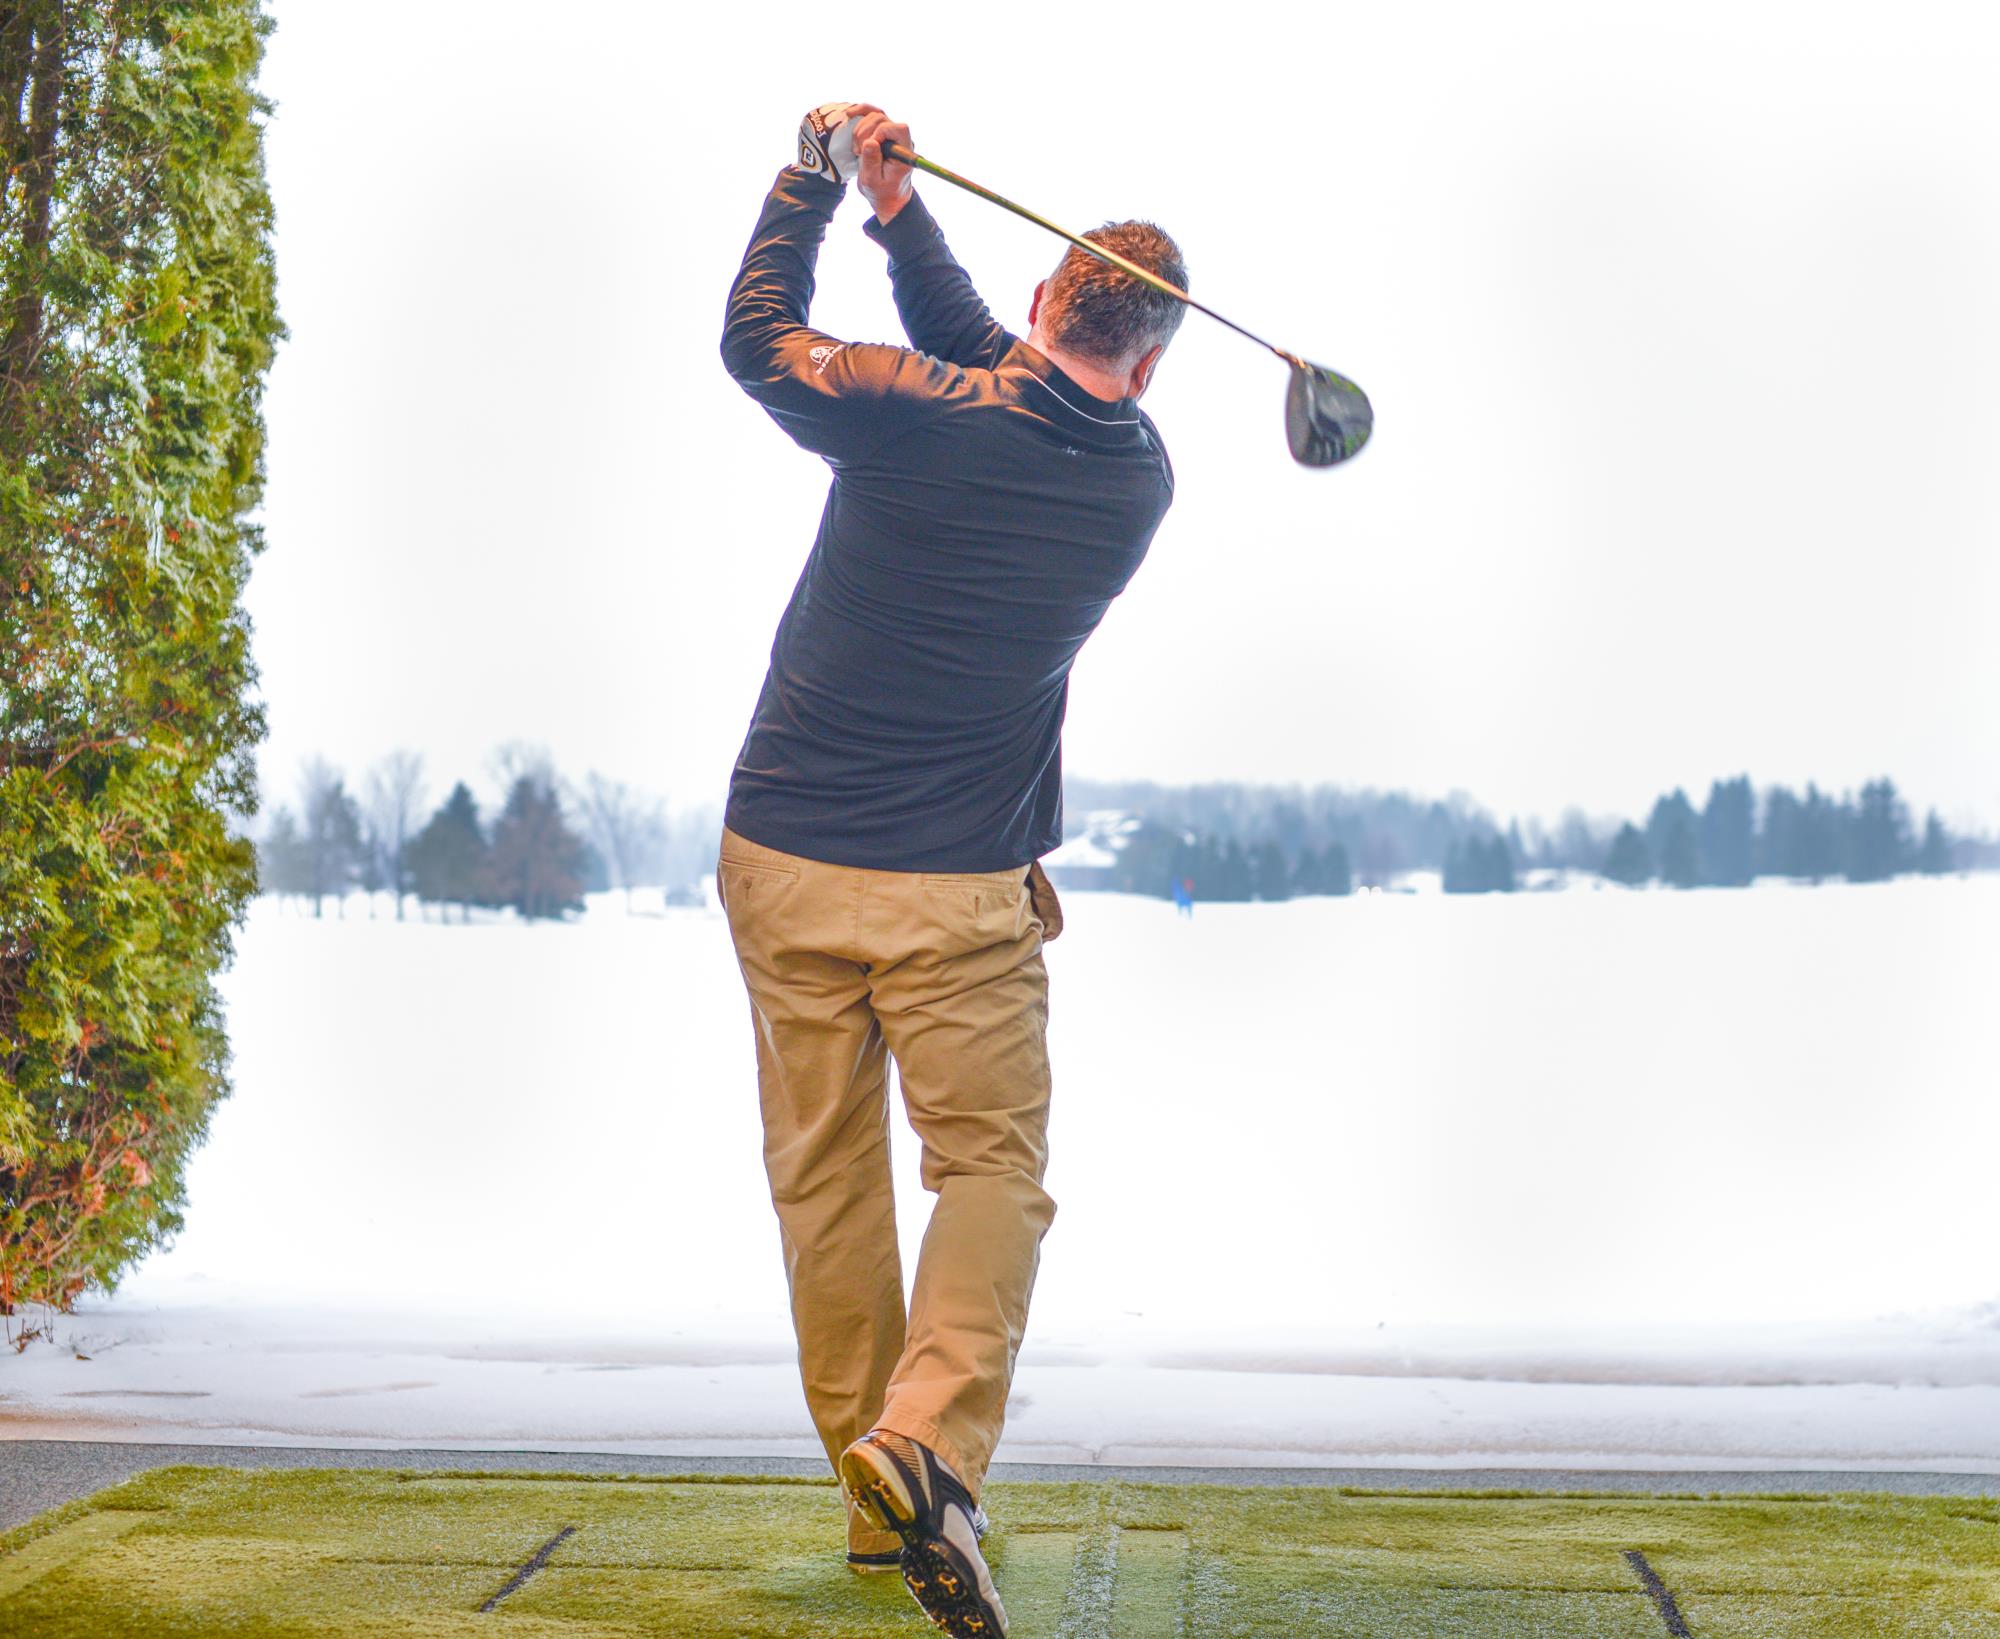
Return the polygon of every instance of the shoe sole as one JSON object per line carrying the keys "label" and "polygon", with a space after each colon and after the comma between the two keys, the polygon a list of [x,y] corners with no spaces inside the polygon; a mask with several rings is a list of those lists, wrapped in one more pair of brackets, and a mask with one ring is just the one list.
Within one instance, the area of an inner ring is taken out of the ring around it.
{"label": "shoe sole", "polygon": [[869,1449],[851,1447],[840,1457],[839,1474],[845,1493],[863,1518],[877,1530],[892,1532],[908,1544],[920,1510],[899,1466],[885,1454],[878,1454]]}
{"label": "shoe sole", "polygon": [[840,1463],[841,1483],[858,1511],[877,1528],[894,1532],[904,1543],[900,1566],[905,1585],[934,1625],[953,1639],[998,1639],[1004,1631],[979,1593],[977,1573],[950,1542],[924,1534],[918,1522],[918,1507],[898,1463],[863,1446],[843,1453]]}

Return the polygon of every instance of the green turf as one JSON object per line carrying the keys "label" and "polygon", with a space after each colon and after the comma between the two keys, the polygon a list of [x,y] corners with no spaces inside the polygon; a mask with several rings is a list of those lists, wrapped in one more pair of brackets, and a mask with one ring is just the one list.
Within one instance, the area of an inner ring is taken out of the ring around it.
{"label": "green turf", "polygon": [[[1474,1635],[1657,1639],[1671,1631],[1625,1554],[1641,1550],[1699,1639],[1913,1635],[2000,1638],[2000,1501],[1876,1496],[1660,1497],[1405,1493],[1087,1483],[990,1486],[990,1554],[1018,1639],[1216,1639],[1325,1634],[1357,1639]],[[142,1476],[0,1537],[0,1631],[9,1636],[288,1635],[422,1636],[775,1635],[822,1639],[929,1632],[894,1577],[856,1577],[838,1563],[842,1514],[831,1482],[168,1468]],[[568,1526],[575,1531],[490,1614],[480,1611],[539,1550]]]}

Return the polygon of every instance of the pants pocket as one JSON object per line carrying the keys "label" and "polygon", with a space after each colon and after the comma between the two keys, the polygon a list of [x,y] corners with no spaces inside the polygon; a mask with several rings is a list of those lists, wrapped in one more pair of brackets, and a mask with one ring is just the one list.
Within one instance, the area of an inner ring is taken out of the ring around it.
{"label": "pants pocket", "polygon": [[1028,878],[1032,909],[1043,925],[1043,943],[1051,942],[1059,936],[1063,927],[1063,912],[1055,889],[1039,862],[1030,864]]}
{"label": "pants pocket", "polygon": [[766,896],[799,881],[798,869],[735,858],[726,853],[717,861],[716,876],[717,893],[725,913],[733,911],[739,902],[747,901],[760,889]]}

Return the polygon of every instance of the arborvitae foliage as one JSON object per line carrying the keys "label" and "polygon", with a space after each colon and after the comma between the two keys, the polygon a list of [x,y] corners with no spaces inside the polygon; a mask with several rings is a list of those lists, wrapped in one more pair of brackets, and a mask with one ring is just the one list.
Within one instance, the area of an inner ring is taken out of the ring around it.
{"label": "arborvitae foliage", "polygon": [[1916,858],[1916,869],[1926,875],[1941,875],[1949,873],[1953,868],[1953,845],[1949,832],[1934,809],[1927,815],[1923,837]]}
{"label": "arborvitae foliage", "polygon": [[263,484],[260,391],[278,333],[255,74],[268,24],[256,0],[12,0],[0,8],[0,1240],[0,1309],[31,1300],[66,1307],[90,1284],[102,1286],[180,1226],[184,1167],[226,1085],[226,1040],[213,984],[254,881],[253,848],[225,822],[256,807],[252,750],[262,734],[241,595],[259,539],[250,518]]}
{"label": "arborvitae foliage", "polygon": [[479,818],[476,800],[462,781],[408,846],[407,861],[414,891],[421,900],[445,905],[458,903],[463,919],[473,904],[488,902],[491,894],[488,845]]}
{"label": "arborvitae foliage", "polygon": [[1863,785],[1858,811],[1854,814],[1848,836],[1848,858],[1845,873],[1855,882],[1885,881],[1911,864],[1907,813],[1891,780],[1884,778]]}
{"label": "arborvitae foliage", "polygon": [[1745,886],[1752,880],[1756,870],[1756,801],[1748,775],[1713,782],[1699,822],[1699,848],[1702,865],[1702,880],[1712,885]]}
{"label": "arborvitae foliage", "polygon": [[1636,825],[1626,822],[1615,836],[1602,866],[1602,874],[1610,880],[1629,886],[1638,886],[1651,880],[1654,873],[1653,861],[1645,836]]}
{"label": "arborvitae foliage", "polygon": [[490,868],[495,902],[513,906],[525,919],[552,918],[583,909],[582,876],[585,865],[584,844],[566,823],[554,784],[535,774],[522,774],[515,780],[493,832]]}

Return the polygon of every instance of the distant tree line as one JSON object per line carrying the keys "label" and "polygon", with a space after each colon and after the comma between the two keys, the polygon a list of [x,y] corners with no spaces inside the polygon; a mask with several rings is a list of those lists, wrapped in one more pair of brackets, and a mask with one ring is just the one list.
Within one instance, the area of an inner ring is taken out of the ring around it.
{"label": "distant tree line", "polygon": [[1119,850],[1107,886],[1114,890],[1171,899],[1177,884],[1188,883],[1202,900],[1227,902],[1276,901],[1319,895],[1341,896],[1353,892],[1354,881],[1350,861],[1342,844],[1332,841],[1322,850],[1306,845],[1289,854],[1269,837],[1246,847],[1236,839],[1196,834],[1145,821],[1130,831]]}
{"label": "distant tree line", "polygon": [[1644,825],[1594,819],[1573,808],[1552,828],[1532,818],[1501,825],[1466,795],[1428,801],[1402,793],[1218,783],[1187,787],[1072,779],[1065,784],[1066,811],[1080,820],[1094,812],[1118,811],[1139,817],[1107,886],[1166,897],[1177,881],[1191,879],[1201,900],[1270,900],[1388,885],[1408,870],[1437,869],[1448,893],[1514,892],[1528,871],[1587,872],[1632,885],[1656,880],[1671,886],[1741,886],[1759,875],[1872,882],[1912,871],[1930,874],[2000,864],[2000,844],[1952,836],[1935,811],[1915,830],[1891,780],[1870,781],[1857,796],[1832,797],[1809,784],[1802,795],[1780,785],[1758,795],[1747,775],[1715,781],[1700,810],[1679,789],[1658,799]]}
{"label": "distant tree line", "polygon": [[[1322,862],[1337,847],[1353,883],[1365,886],[1385,885],[1408,869],[1441,867],[1451,846],[1465,837],[1492,833],[1493,822],[1470,798],[1458,793],[1440,801],[1406,795],[1332,787],[1275,787],[1222,782],[1173,788],[1148,782],[1111,782],[1072,778],[1065,782],[1065,811],[1080,823],[1092,811],[1126,811],[1175,836],[1193,837],[1200,868],[1193,872],[1202,898],[1220,898],[1207,885],[1220,879],[1233,891],[1251,855],[1272,847],[1295,869],[1310,855]],[[1232,843],[1242,865],[1229,859]]]}
{"label": "distant tree line", "polygon": [[1893,782],[1885,777],[1864,784],[1858,795],[1830,796],[1809,783],[1802,795],[1782,785],[1768,789],[1760,801],[1746,775],[1713,782],[1704,805],[1698,811],[1681,788],[1657,799],[1644,825],[1624,823],[1609,844],[1600,870],[1606,878],[1633,886],[1654,880],[1673,887],[1744,886],[1760,874],[1813,882],[1835,879],[1873,883],[1911,872],[1940,876],[1960,867],[1960,848],[1934,810],[1916,831]]}
{"label": "distant tree line", "polygon": [[429,814],[423,760],[413,752],[394,751],[371,768],[361,792],[350,791],[344,773],[321,757],[309,758],[300,771],[296,805],[273,808],[257,845],[260,885],[265,892],[304,899],[320,917],[330,897],[341,915],[352,892],[389,895],[401,920],[411,900],[443,919],[469,920],[473,909],[510,910],[527,919],[554,919],[582,910],[585,892],[622,889],[629,909],[634,888],[662,887],[672,900],[698,897],[693,885],[714,854],[712,815],[700,814],[677,826],[661,800],[593,771],[579,786],[561,779],[546,751],[511,744],[495,755],[494,772],[503,799],[489,821],[469,785],[460,779]]}
{"label": "distant tree line", "polygon": [[[1759,796],[1747,774],[1715,781],[1700,809],[1679,788],[1657,800],[1643,824],[1590,818],[1573,808],[1553,828],[1531,818],[1502,824],[1462,793],[1432,801],[1401,793],[1218,783],[1191,787],[1071,779],[1065,805],[1074,820],[1107,809],[1136,816],[1104,885],[1167,899],[1185,882],[1203,902],[1278,901],[1390,885],[1410,870],[1438,870],[1446,893],[1512,892],[1533,872],[1592,873],[1626,885],[1741,886],[1757,876],[1875,881],[1900,874],[2000,866],[2000,843],[1952,836],[1935,811],[1917,828],[1890,779],[1873,780],[1852,796],[1774,786]],[[714,859],[721,821],[712,806],[671,821],[663,801],[594,771],[578,784],[559,777],[547,752],[512,744],[496,754],[491,772],[502,799],[490,819],[462,780],[429,812],[422,758],[401,750],[373,765],[358,792],[323,758],[310,758],[300,772],[295,805],[276,805],[257,844],[261,888],[343,914],[349,893],[390,894],[400,919],[411,901],[440,917],[507,908],[526,918],[555,918],[581,909],[585,892],[664,888],[671,901],[693,902]]]}

